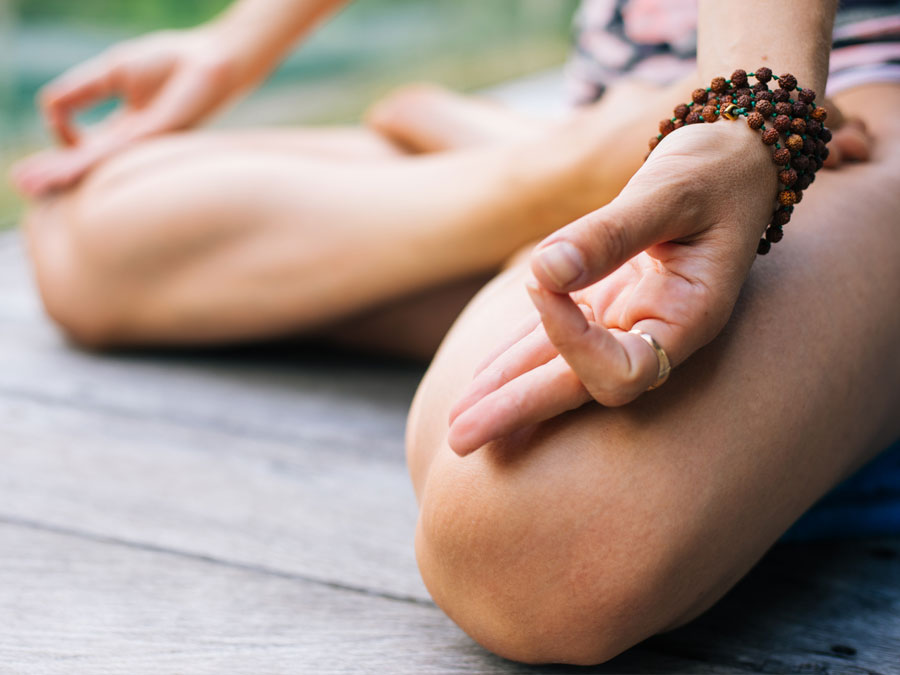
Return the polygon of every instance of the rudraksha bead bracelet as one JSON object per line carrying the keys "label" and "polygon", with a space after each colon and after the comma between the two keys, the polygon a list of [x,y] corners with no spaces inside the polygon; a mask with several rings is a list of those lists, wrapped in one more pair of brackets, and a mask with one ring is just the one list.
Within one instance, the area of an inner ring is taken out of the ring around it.
{"label": "rudraksha bead bracelet", "polygon": [[[685,125],[714,122],[723,117],[732,121],[743,115],[750,128],[759,131],[763,143],[772,147],[773,162],[778,166],[779,187],[775,209],[764,236],[758,244],[757,253],[764,256],[783,236],[783,228],[790,220],[795,205],[801,201],[804,192],[815,179],[815,172],[821,168],[829,153],[827,145],[833,134],[824,124],[827,116],[824,108],[814,103],[816,96],[814,91],[798,87],[796,78],[788,72],[778,77],[768,68],[762,67],[750,73],[740,69],[734,71],[729,79],[714,77],[709,87],[693,90],[690,101],[676,106],[672,117],[660,121],[658,134],[649,140],[651,152],[665,136]],[[778,86],[773,91],[768,88],[773,79]],[[755,78],[756,82],[751,88],[749,77]]]}

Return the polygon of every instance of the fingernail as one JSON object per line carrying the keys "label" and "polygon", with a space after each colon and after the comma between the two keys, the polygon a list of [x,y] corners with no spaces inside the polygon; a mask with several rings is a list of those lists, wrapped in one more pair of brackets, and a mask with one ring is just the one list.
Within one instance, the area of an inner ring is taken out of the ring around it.
{"label": "fingernail", "polygon": [[540,312],[544,306],[544,302],[541,293],[539,283],[535,278],[525,282],[525,289],[536,308]]}
{"label": "fingernail", "polygon": [[547,275],[560,287],[565,287],[580,277],[584,270],[584,263],[580,252],[570,243],[563,241],[554,243],[540,251],[537,256],[537,262]]}

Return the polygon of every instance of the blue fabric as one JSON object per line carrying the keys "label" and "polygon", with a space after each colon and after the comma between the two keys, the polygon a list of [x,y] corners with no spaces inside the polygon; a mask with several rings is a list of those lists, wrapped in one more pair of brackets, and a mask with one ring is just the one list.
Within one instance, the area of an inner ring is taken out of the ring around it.
{"label": "blue fabric", "polygon": [[789,541],[895,535],[900,535],[900,439],[852,476],[837,486],[820,500],[786,532],[782,539]]}

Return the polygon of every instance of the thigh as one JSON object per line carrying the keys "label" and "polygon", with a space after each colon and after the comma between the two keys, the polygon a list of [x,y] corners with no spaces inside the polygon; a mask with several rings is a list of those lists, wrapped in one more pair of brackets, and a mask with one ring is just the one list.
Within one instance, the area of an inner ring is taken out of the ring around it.
{"label": "thigh", "polygon": [[315,329],[369,307],[497,268],[521,235],[490,237],[490,231],[509,227],[521,210],[505,193],[510,161],[506,151],[489,148],[414,157],[360,148],[363,159],[306,152],[286,141],[281,148],[276,136],[228,136],[183,134],[151,140],[98,167],[78,188],[34,209],[28,218],[28,234],[42,292],[49,312],[75,336],[96,344],[213,342],[281,335]]}
{"label": "thigh", "polygon": [[[647,635],[678,624],[704,610],[742,575],[791,523],[821,495],[899,433],[895,413],[900,391],[900,365],[895,346],[900,336],[900,244],[895,225],[900,202],[897,143],[883,132],[873,162],[821,174],[776,251],[756,263],[725,333],[677,370],[663,388],[617,410],[591,404],[459,459],[445,443],[448,410],[486,352],[532,309],[523,288],[525,271],[520,264],[497,278],[474,299],[444,342],[416,396],[408,426],[408,459],[421,510],[416,546],[423,576],[438,603],[481,643],[512,658],[589,662],[608,658]],[[874,88],[886,109],[900,102],[897,88]]]}
{"label": "thigh", "polygon": [[146,172],[171,167],[173,163],[201,155],[227,156],[244,152],[262,152],[282,154],[305,154],[322,157],[357,161],[386,159],[407,154],[390,139],[363,127],[348,126],[343,127],[295,127],[191,131],[169,134],[141,144],[114,157],[96,169],[90,181],[93,185],[106,189]]}

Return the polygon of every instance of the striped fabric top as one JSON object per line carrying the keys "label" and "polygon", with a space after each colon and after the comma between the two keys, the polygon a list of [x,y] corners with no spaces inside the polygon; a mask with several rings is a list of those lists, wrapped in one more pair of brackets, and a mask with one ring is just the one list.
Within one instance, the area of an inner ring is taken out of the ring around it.
{"label": "striped fabric top", "polygon": [[[697,0],[584,0],[575,18],[576,41],[574,54],[567,68],[567,77],[575,103],[587,103],[600,97],[607,85],[625,74],[663,85],[685,75],[695,66],[696,46]],[[831,94],[855,85],[876,81],[900,81],[900,0],[842,0],[836,17],[827,94]]]}

